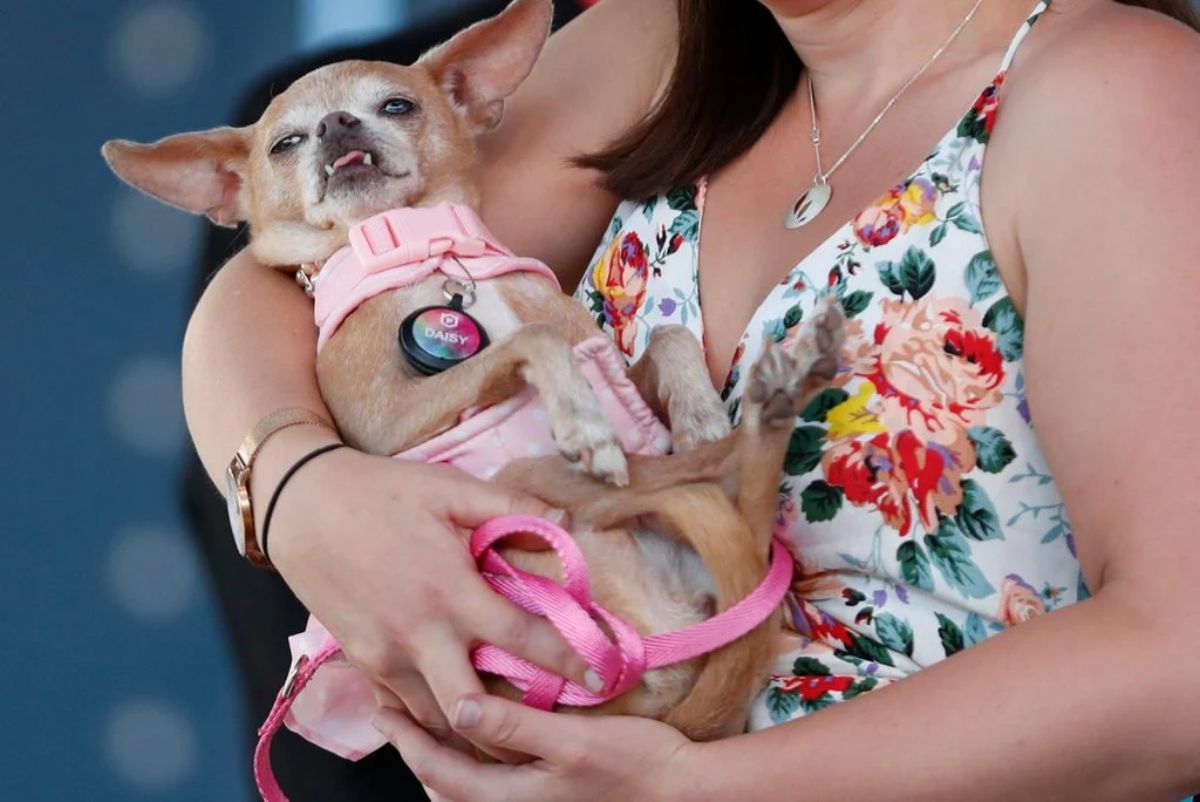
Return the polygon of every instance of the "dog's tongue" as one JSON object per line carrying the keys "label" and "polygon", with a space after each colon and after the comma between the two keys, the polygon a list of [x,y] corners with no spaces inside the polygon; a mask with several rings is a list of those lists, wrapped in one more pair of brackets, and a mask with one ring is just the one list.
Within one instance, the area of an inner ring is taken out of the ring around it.
{"label": "dog's tongue", "polygon": [[332,167],[336,170],[351,164],[363,163],[366,155],[362,150],[353,150],[334,160]]}

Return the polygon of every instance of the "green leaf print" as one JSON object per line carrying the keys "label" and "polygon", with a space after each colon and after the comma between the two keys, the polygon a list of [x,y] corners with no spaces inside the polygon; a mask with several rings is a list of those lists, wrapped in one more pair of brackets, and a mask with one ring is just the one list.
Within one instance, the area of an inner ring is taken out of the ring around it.
{"label": "green leaf print", "polygon": [[853,318],[868,308],[873,298],[873,292],[861,290],[856,290],[840,300],[846,317]]}
{"label": "green leaf print", "polygon": [[936,247],[943,241],[948,231],[948,223],[943,222],[932,229],[930,236],[930,247]]}
{"label": "green leaf print", "polygon": [[889,613],[883,613],[876,616],[874,620],[876,632],[880,641],[891,650],[902,653],[911,657],[914,649],[912,628],[907,622]]}
{"label": "green leaf print", "polygon": [[855,633],[851,633],[852,644],[847,649],[848,653],[866,660],[894,668],[894,663],[890,654],[885,646],[872,638]]}
{"label": "green leaf print", "polygon": [[928,534],[923,538],[933,564],[946,582],[965,597],[979,599],[994,594],[995,590],[972,559],[969,546],[952,521],[946,518],[941,518],[937,534]]}
{"label": "green leaf print", "polygon": [[695,210],[697,209],[696,202],[696,188],[693,184],[674,188],[667,193],[667,202],[669,207],[673,210],[681,212]]}
{"label": "green leaf print", "polygon": [[803,426],[795,429],[790,439],[785,459],[785,472],[792,476],[802,475],[814,469],[819,465],[825,430],[819,427],[811,426]]}
{"label": "green leaf print", "polygon": [[843,700],[848,700],[873,690],[878,684],[878,680],[873,677],[867,677],[860,682],[853,685],[843,693]]}
{"label": "green leaf print", "polygon": [[610,227],[609,238],[615,238],[622,231],[624,223],[624,218],[618,214],[613,220]]}
{"label": "green leaf print", "polygon": [[1001,289],[1002,285],[995,262],[990,250],[984,250],[974,256],[967,265],[965,276],[967,287],[970,293],[970,303],[974,305],[988,298]]}
{"label": "green leaf print", "polygon": [[997,512],[992,502],[983,487],[973,480],[964,478],[962,486],[964,496],[955,516],[955,522],[961,533],[977,541],[996,540],[1004,539]]}
{"label": "green leaf print", "polygon": [[978,614],[972,612],[967,616],[965,630],[965,642],[966,646],[970,646],[978,644],[987,638],[986,631],[981,618]]}
{"label": "green leaf print", "polygon": [[977,220],[968,214],[963,213],[951,218],[951,222],[959,229],[968,233],[979,234],[982,230]]}
{"label": "green leaf print", "polygon": [[810,714],[833,705],[834,701],[830,692],[826,691],[814,699],[806,699],[800,696],[800,705],[806,713]]}
{"label": "green leaf print", "polygon": [[785,692],[776,687],[772,687],[767,694],[767,705],[769,714],[773,722],[777,724],[788,721],[800,706],[800,698],[798,693]]}
{"label": "green leaf print", "polygon": [[791,329],[800,323],[803,317],[803,311],[800,305],[798,304],[788,309],[783,318],[783,323],[786,329]]}
{"label": "green leaf print", "polygon": [[690,209],[683,212],[674,219],[669,227],[669,231],[672,235],[677,234],[681,234],[687,242],[695,241],[698,235],[700,219],[698,211],[694,209]]}
{"label": "green leaf print", "polygon": [[932,287],[936,277],[935,265],[931,258],[922,249],[911,245],[904,255],[899,266],[899,276],[904,289],[916,300],[927,294]]}
{"label": "green leaf print", "polygon": [[939,623],[938,633],[946,656],[949,657],[964,649],[964,638],[961,629],[952,621],[941,613],[935,613],[936,617]]}
{"label": "green leaf print", "polygon": [[875,265],[881,281],[892,293],[902,296],[904,293],[904,287],[901,281],[899,265],[894,262],[888,261],[881,261]]}
{"label": "green leaf print", "polygon": [[991,427],[977,426],[968,429],[968,437],[975,449],[978,465],[985,472],[994,474],[1002,472],[1016,457],[1016,453],[1010,441],[1000,430]]}
{"label": "green leaf print", "polygon": [[647,221],[651,221],[658,202],[658,196],[652,196],[643,203],[642,211]]}
{"label": "green leaf print", "polygon": [[801,494],[801,507],[806,519],[810,523],[823,522],[833,520],[841,508],[843,500],[843,491],[839,488],[833,486],[822,480],[816,480],[807,487]]}
{"label": "green leaf print", "polygon": [[861,657],[852,654],[846,651],[839,649],[834,649],[834,657],[851,664],[860,667],[864,661]]}
{"label": "green leaf print", "polygon": [[830,669],[818,660],[811,657],[801,656],[796,659],[793,665],[793,674],[800,677],[811,676],[827,676],[831,674]]}
{"label": "green leaf print", "polygon": [[960,121],[956,133],[959,138],[971,138],[983,143],[988,142],[988,136],[984,119],[980,117],[978,113],[975,109],[971,109],[967,113]]}
{"label": "green leaf print", "polygon": [[997,334],[997,345],[1004,358],[1008,361],[1019,360],[1023,352],[1023,323],[1010,297],[1004,297],[991,306],[985,314],[983,320],[984,326]]}
{"label": "green leaf print", "polygon": [[899,562],[904,580],[910,585],[931,593],[934,589],[933,579],[929,560],[923,548],[914,540],[909,540],[902,543],[897,552],[897,558]]}
{"label": "green leaf print", "polygon": [[824,423],[830,410],[840,405],[848,400],[850,396],[847,392],[839,388],[826,388],[810,400],[800,414],[804,421]]}

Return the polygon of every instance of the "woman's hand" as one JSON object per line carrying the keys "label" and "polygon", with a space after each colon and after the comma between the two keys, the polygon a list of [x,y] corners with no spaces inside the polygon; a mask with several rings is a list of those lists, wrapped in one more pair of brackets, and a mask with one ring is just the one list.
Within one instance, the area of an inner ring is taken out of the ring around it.
{"label": "woman's hand", "polygon": [[599,681],[549,624],[520,610],[492,591],[478,574],[465,544],[471,530],[492,517],[517,513],[553,515],[543,504],[444,467],[404,462],[343,449],[322,456],[297,474],[281,497],[272,526],[270,556],[294,592],[341,644],[347,656],[377,685],[380,702],[395,705],[394,694],[420,724],[442,739],[451,735],[444,712],[463,695],[483,691],[468,658],[469,649],[478,642],[490,642],[578,682]]}
{"label": "woman's hand", "polygon": [[407,765],[426,786],[454,802],[487,802],[494,799],[509,802],[576,802],[580,800],[625,800],[638,801],[696,799],[691,778],[696,752],[701,748],[668,725],[648,719],[619,716],[592,716],[549,713],[493,696],[465,696],[454,709],[454,729],[487,750],[525,753],[534,759],[521,765],[485,764],[437,742],[400,711],[382,708],[373,723],[401,753]]}

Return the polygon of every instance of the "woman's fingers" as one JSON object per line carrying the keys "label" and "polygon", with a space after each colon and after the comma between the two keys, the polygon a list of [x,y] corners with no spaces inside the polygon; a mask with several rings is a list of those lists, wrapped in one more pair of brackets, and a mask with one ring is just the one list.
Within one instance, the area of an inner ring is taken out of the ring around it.
{"label": "woman's fingers", "polygon": [[596,719],[558,714],[539,710],[495,696],[478,695],[461,698],[451,712],[451,723],[456,730],[484,748],[513,751],[566,766],[572,765],[576,760],[587,735],[586,727],[595,725]]}
{"label": "woman's fingers", "polygon": [[[433,635],[427,650],[423,649],[417,656],[416,668],[425,679],[435,701],[440,721],[446,722],[444,717],[463,695],[478,695],[484,692],[480,679],[466,657],[464,647],[447,634],[440,632]],[[526,759],[524,755],[483,744],[474,744],[496,759],[505,762],[521,762]],[[475,743],[462,733],[456,733],[461,738],[454,744],[461,749],[465,747],[465,742]],[[416,720],[424,726],[422,719],[414,715]],[[439,740],[448,740],[434,732]]]}
{"label": "woman's fingers", "polygon": [[523,658],[556,674],[586,687],[595,692],[603,691],[603,682],[599,675],[573,650],[562,635],[546,620],[532,615],[514,605],[501,601],[498,596],[495,604],[475,605],[464,611],[464,624],[479,642],[489,643]]}
{"label": "woman's fingers", "polygon": [[[428,685],[420,674],[414,672],[399,672],[384,679],[385,685],[377,685],[375,695],[380,708],[394,708],[402,706],[411,719],[440,741],[446,741],[454,734],[446,716]],[[394,698],[400,702],[399,706],[390,700]]]}
{"label": "woman's fingers", "polygon": [[399,751],[406,764],[422,784],[448,799],[473,802],[486,802],[504,797],[516,799],[533,799],[531,795],[514,793],[512,768],[498,764],[484,764],[471,757],[444,747],[399,711],[382,708],[371,722]]}
{"label": "woman's fingers", "polygon": [[496,484],[480,481],[470,481],[456,475],[453,496],[448,499],[445,509],[451,521],[458,525],[472,530],[494,518],[513,515],[531,515],[545,518],[560,524],[565,518],[565,511],[553,509],[535,497],[508,489]]}
{"label": "woman's fingers", "polygon": [[452,630],[443,626],[427,626],[413,642],[414,647],[412,652],[413,666],[425,680],[440,710],[446,715],[461,695],[483,693],[482,683],[470,663],[465,645]]}

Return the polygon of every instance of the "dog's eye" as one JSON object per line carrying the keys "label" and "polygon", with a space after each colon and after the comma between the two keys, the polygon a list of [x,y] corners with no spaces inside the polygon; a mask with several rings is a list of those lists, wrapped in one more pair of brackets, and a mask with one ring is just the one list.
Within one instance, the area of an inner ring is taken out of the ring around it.
{"label": "dog's eye", "polygon": [[388,99],[381,105],[380,110],[381,113],[394,116],[402,116],[410,113],[415,110],[416,106],[413,102],[405,98],[401,98],[397,97]]}
{"label": "dog's eye", "polygon": [[300,134],[291,134],[281,138],[273,144],[270,150],[270,155],[278,155],[288,151],[300,144],[303,140],[304,136]]}

